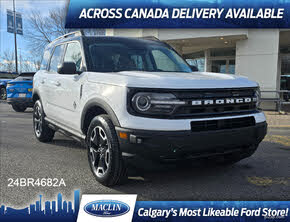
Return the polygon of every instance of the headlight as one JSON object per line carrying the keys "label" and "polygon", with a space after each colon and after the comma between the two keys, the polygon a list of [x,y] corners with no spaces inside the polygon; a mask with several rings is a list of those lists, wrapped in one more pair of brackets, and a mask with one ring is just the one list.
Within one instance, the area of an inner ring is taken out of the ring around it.
{"label": "headlight", "polygon": [[261,99],[261,93],[260,88],[257,88],[255,92],[254,98],[256,103],[256,108],[259,108],[260,107]]}
{"label": "headlight", "polygon": [[141,92],[137,93],[132,97],[131,104],[135,112],[137,112],[141,114],[168,114],[172,113],[177,106],[186,104],[186,102],[177,99],[176,96],[170,93],[154,93]]}
{"label": "headlight", "polygon": [[6,88],[7,87],[12,87],[14,85],[12,84],[7,84]]}

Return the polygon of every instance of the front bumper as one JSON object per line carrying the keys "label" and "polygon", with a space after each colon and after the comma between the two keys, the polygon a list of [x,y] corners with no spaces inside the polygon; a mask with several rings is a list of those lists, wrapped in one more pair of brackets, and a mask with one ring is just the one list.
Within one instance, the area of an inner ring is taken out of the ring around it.
{"label": "front bumper", "polygon": [[33,105],[33,101],[31,97],[29,98],[7,98],[7,103],[12,105],[16,105],[29,107],[33,107],[34,103]]}
{"label": "front bumper", "polygon": [[[207,131],[202,132],[182,131],[177,131],[173,132],[163,131],[133,130],[116,127],[116,129],[119,139],[120,148],[125,159],[130,159],[138,161],[143,160],[148,160],[162,162],[174,161],[178,160],[198,158],[213,156],[242,151],[258,145],[264,138],[267,132],[267,125],[266,121],[261,123],[257,123],[253,126],[231,129]],[[120,132],[125,132],[128,136],[126,140],[119,137]]]}

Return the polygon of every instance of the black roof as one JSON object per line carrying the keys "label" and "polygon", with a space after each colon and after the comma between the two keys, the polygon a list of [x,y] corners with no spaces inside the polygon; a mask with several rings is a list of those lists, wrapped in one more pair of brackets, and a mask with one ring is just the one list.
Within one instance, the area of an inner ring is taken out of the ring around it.
{"label": "black roof", "polygon": [[154,40],[138,38],[127,37],[107,36],[71,36],[73,37],[68,36],[57,40],[50,43],[50,46],[57,44],[64,43],[70,41],[78,40],[82,39],[85,41],[92,41],[111,42],[117,42],[127,44],[137,45],[141,46],[152,45],[159,45],[168,46],[167,44],[163,42],[158,40]]}

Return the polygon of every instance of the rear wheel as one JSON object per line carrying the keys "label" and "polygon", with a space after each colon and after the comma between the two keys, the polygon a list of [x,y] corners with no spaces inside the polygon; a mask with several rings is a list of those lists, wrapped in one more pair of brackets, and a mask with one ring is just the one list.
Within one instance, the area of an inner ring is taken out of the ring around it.
{"label": "rear wheel", "polygon": [[28,107],[13,104],[12,107],[14,111],[19,112],[24,112],[27,108]]}
{"label": "rear wheel", "polygon": [[107,115],[101,115],[96,117],[92,120],[87,133],[87,140],[86,140],[88,152],[88,159],[92,173],[93,173],[97,181],[106,186],[112,186],[118,184],[124,183],[127,177],[126,170],[123,162],[122,157],[120,150],[117,135],[113,123]]}
{"label": "rear wheel", "polygon": [[41,142],[48,142],[52,141],[53,137],[54,137],[55,131],[48,127],[48,126],[45,121],[44,117],[45,117],[42,106],[42,105],[39,99],[38,101],[35,102],[33,114],[33,126],[35,135],[37,139]]}
{"label": "rear wheel", "polygon": [[7,98],[7,92],[5,87],[1,87],[0,90],[0,99],[2,100],[6,100]]}

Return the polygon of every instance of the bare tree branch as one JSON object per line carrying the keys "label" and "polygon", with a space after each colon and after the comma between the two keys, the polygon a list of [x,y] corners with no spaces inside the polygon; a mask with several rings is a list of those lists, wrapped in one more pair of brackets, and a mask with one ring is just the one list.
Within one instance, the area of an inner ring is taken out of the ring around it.
{"label": "bare tree branch", "polygon": [[57,9],[51,10],[48,16],[44,16],[38,10],[31,11],[31,13],[28,17],[28,25],[29,27],[26,32],[26,39],[30,48],[31,53],[38,57],[42,56],[45,46],[51,42],[51,41],[59,36],[66,34],[68,32],[65,28],[65,10],[61,8]]}
{"label": "bare tree branch", "polygon": [[10,50],[6,50],[5,52],[4,50],[2,57],[1,55],[0,60],[2,60],[1,65],[1,70],[8,72],[14,72],[15,70],[15,60],[14,53]]}

